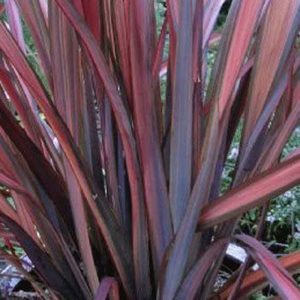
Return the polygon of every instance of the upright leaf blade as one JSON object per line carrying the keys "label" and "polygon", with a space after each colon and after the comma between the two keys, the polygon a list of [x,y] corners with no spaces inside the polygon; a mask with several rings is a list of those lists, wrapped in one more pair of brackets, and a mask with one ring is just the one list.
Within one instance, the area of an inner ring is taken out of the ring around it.
{"label": "upright leaf blade", "polygon": [[183,282],[179,288],[175,298],[177,300],[194,299],[196,295],[198,290],[203,282],[203,280],[208,271],[226,244],[226,240],[222,239],[213,243],[196,262],[183,281]]}
{"label": "upright leaf blade", "polygon": [[284,1],[286,2],[276,1],[270,1],[260,34],[257,48],[257,52],[254,64],[254,69],[252,73],[251,83],[250,83],[248,107],[246,111],[246,118],[244,143],[246,142],[250,132],[263,109],[270,89],[278,72],[284,65],[286,57],[290,50],[296,32],[299,25],[299,16],[300,0]]}
{"label": "upright leaf blade", "polygon": [[[56,135],[64,152],[68,159],[84,194],[91,211],[107,243],[108,248],[112,254],[114,261],[128,295],[133,295],[132,279],[131,270],[129,261],[131,260],[129,246],[125,236],[121,233],[120,228],[110,208],[106,206],[103,202],[99,201],[102,209],[98,210],[95,202],[95,198],[101,197],[101,193],[94,182],[89,172],[80,159],[80,155],[67,127],[43,89],[40,84],[31,68],[30,68],[21,52],[3,24],[4,23],[0,23],[0,31],[1,49],[9,59],[27,84],[48,121]],[[127,115],[121,114],[122,118]]]}
{"label": "upright leaf blade", "polygon": [[[132,0],[129,6],[129,28],[128,35],[131,41],[129,48],[133,103],[133,116],[141,162],[141,166],[144,185],[145,199],[149,224],[149,230],[152,249],[152,254],[154,270],[157,276],[160,265],[166,248],[171,239],[172,232],[166,183],[162,162],[159,139],[159,116],[156,112],[155,107],[156,99],[155,88],[158,87],[158,82],[152,77],[152,70],[155,42],[155,19],[153,2],[145,0]],[[151,295],[149,290],[141,291],[146,297]],[[145,272],[150,271],[145,266],[146,261],[143,261]],[[146,278],[143,281],[150,279]]]}
{"label": "upright leaf blade", "polygon": [[204,50],[206,48],[208,43],[209,43],[209,39],[213,30],[223,3],[224,4],[225,0],[209,0],[211,1],[204,0],[203,3],[204,7],[203,32],[203,39],[202,46]]}
{"label": "upright leaf blade", "polygon": [[101,280],[101,281],[95,297],[95,300],[104,300],[108,298],[112,300],[119,300],[119,293],[118,284],[116,280],[112,277],[106,277]]}
{"label": "upright leaf blade", "polygon": [[52,67],[50,59],[49,35],[47,26],[46,21],[44,17],[42,12],[42,8],[39,2],[34,0],[22,1],[18,0],[14,0],[17,4],[21,10],[22,14],[24,17],[27,25],[30,29],[30,31],[35,42],[35,46],[37,49],[37,54],[40,59],[41,64],[43,68],[43,71],[46,75],[49,85],[52,86]]}
{"label": "upright leaf blade", "polygon": [[179,23],[177,38],[173,90],[172,93],[173,97],[172,110],[171,136],[170,169],[170,201],[173,225],[175,231],[177,231],[186,209],[191,186],[191,178],[192,172],[191,168],[192,160],[192,121],[193,115],[192,111],[193,107],[192,89],[193,85],[193,55],[192,51],[193,21],[193,6],[190,0],[181,1]]}
{"label": "upright leaf blade", "polygon": [[227,22],[222,38],[213,76],[214,80],[213,82],[214,86],[211,91],[212,95],[215,97],[219,104],[219,115],[221,120],[226,110],[230,109],[231,94],[232,94],[248,48],[256,26],[257,21],[264,3],[264,0],[256,0],[254,1],[233,1],[231,10],[230,11]]}

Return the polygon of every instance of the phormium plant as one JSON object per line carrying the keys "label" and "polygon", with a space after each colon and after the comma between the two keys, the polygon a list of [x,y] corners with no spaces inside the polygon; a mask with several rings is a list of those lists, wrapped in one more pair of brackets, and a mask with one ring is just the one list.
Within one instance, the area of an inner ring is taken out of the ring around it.
{"label": "phormium plant", "polygon": [[[277,258],[259,241],[263,231],[269,200],[300,183],[300,151],[296,151],[282,161],[281,152],[290,135],[298,124],[300,115],[300,51],[299,46],[300,0],[232,0],[225,24],[216,30],[216,22],[225,0],[6,0],[1,5],[0,42],[0,176],[1,254],[23,272],[41,298],[56,299],[150,299],[243,299],[269,282],[281,299],[300,300],[300,293],[292,276],[300,266],[300,252]],[[215,286],[229,242],[235,242],[246,250],[249,257],[222,287]],[[230,186],[221,194],[222,174],[235,132],[243,128],[238,155]],[[256,206],[260,209],[260,217],[255,236],[243,235],[236,226],[242,214]],[[14,250],[20,246],[32,261],[34,275],[24,272],[21,259]],[[165,7],[162,25],[158,21],[156,11],[158,5]],[[215,62],[207,60],[208,52],[216,52]],[[250,270],[254,261],[260,266],[259,271]]]}

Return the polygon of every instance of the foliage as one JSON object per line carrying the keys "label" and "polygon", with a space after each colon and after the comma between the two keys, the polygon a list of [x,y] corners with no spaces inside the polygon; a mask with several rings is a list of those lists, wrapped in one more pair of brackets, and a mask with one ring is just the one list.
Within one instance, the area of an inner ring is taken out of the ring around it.
{"label": "foliage", "polygon": [[[234,299],[248,296],[269,283],[282,299],[299,299],[300,292],[292,275],[300,268],[300,253],[296,251],[277,259],[261,241],[270,206],[274,205],[272,199],[300,184],[300,157],[298,144],[292,153],[285,153],[284,146],[298,125],[300,110],[300,53],[297,39],[300,25],[300,1],[259,0],[247,1],[232,0],[227,17],[221,12],[225,0],[128,1],[36,0],[8,0],[1,4],[0,43],[0,188],[1,255],[23,272],[41,298],[60,299],[120,299]],[[236,242],[248,252],[249,257],[227,281],[225,286],[215,287],[229,242]],[[24,250],[34,265],[35,277],[26,273],[19,258]],[[256,227],[245,235],[240,232],[242,214],[248,215]],[[261,267],[258,271],[250,271],[253,261]]]}

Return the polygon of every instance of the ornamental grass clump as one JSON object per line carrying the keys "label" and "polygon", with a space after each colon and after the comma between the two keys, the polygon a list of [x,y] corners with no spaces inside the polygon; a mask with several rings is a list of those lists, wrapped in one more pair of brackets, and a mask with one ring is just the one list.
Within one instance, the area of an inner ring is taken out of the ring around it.
{"label": "ornamental grass clump", "polygon": [[[0,44],[0,195],[1,255],[19,269],[42,299],[178,299],[243,299],[269,283],[281,299],[300,300],[300,292],[292,276],[300,267],[300,252],[295,252],[278,259],[260,242],[270,200],[300,183],[300,153],[298,149],[282,160],[281,152],[300,120],[300,50],[299,46],[300,0],[232,0],[224,25],[216,26],[224,0],[175,0],[171,1],[131,0],[6,0],[1,5]],[[236,243],[247,251],[248,257],[222,286],[216,285],[229,243]],[[238,154],[229,185],[221,190],[226,160],[237,129],[241,132]],[[242,234],[238,226],[241,215],[254,207],[260,211],[255,236]],[[16,248],[25,252],[34,267],[31,273],[26,272]],[[250,269],[254,262],[260,266],[256,272]]]}

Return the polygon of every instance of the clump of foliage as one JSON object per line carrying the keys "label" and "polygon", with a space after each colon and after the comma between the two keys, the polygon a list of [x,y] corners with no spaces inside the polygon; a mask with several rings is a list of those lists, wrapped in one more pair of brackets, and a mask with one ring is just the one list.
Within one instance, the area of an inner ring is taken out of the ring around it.
{"label": "clump of foliage", "polygon": [[[4,246],[0,248],[0,254],[21,270],[41,298],[52,299],[114,299],[241,299],[270,284],[282,299],[299,299],[300,292],[292,276],[300,267],[300,252],[293,252],[278,259],[260,242],[272,199],[300,183],[300,159],[299,148],[282,157],[284,146],[298,124],[300,113],[300,56],[298,36],[300,24],[300,1],[258,0],[248,1],[232,0],[224,25],[219,29],[220,12],[225,0],[177,0],[173,1],[129,0],[120,1],[78,0],[8,0],[1,5],[0,42],[0,199],[1,238]],[[222,287],[216,284],[229,242],[237,242],[250,256]],[[257,218],[256,230],[242,235],[237,228],[241,215],[255,209]],[[34,266],[35,277],[25,271],[16,248],[22,247]],[[240,137],[238,147],[233,155],[231,146],[237,133]],[[162,20],[157,20],[158,6],[163,6]],[[230,181],[223,182],[230,162]],[[252,262],[258,263],[260,270],[251,271]],[[30,45],[24,42],[24,35],[29,35]]]}

